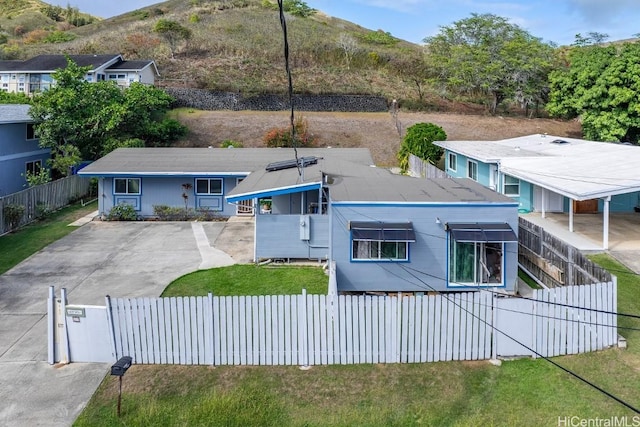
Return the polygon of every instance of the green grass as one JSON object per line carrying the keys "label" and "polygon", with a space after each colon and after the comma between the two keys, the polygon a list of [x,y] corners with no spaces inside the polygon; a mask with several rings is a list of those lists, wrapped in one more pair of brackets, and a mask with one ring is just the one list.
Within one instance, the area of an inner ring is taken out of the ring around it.
{"label": "green grass", "polygon": [[0,237],[0,274],[2,274],[33,254],[76,229],[75,227],[69,227],[68,224],[85,215],[97,209],[97,201],[83,206],[79,203],[71,205],[53,213],[45,219],[29,225],[15,232]]}
{"label": "green grass", "polygon": [[[602,418],[625,417],[632,423],[634,412],[542,359],[523,359],[505,362],[498,368],[485,361],[335,366],[315,366],[305,372],[294,366],[253,367],[249,366],[172,366],[134,365],[124,379],[121,419],[116,418],[117,382],[116,377],[106,377],[88,405],[74,425],[79,426],[205,426],[537,426],[558,426],[558,417]],[[628,339],[629,349],[614,349],[552,359],[557,363],[575,372],[636,407],[640,407],[640,349],[640,334],[636,330],[621,329],[620,333]],[[607,256],[598,256],[593,259],[618,275],[619,312],[640,314],[640,278]],[[260,266],[261,272],[251,271],[245,276],[252,284],[246,288],[251,293],[258,293],[262,287],[273,286],[254,281],[262,274],[271,272]],[[620,327],[640,329],[640,319],[620,318]],[[224,288],[240,289],[228,284],[211,291],[219,293]],[[199,274],[183,276],[179,281]]]}
{"label": "green grass", "polygon": [[304,288],[310,294],[327,294],[328,277],[320,267],[270,266],[272,265],[259,266],[248,264],[241,264],[226,267],[194,272],[181,277],[172,282],[162,293],[162,297],[181,296],[202,296],[212,293],[217,296],[238,295],[275,295],[300,294]]}

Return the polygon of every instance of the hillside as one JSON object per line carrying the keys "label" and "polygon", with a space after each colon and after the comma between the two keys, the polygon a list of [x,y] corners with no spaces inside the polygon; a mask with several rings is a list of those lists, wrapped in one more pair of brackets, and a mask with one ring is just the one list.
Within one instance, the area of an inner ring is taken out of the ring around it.
{"label": "hillside", "polygon": [[0,54],[0,59],[8,59],[19,58],[29,50],[25,46],[44,43],[53,43],[71,39],[76,36],[68,30],[98,21],[100,19],[81,12],[75,7],[69,6],[65,8],[58,6],[53,6],[39,0],[0,0]]}
{"label": "hillside", "polygon": [[[41,53],[121,53],[128,59],[155,59],[162,75],[160,84],[173,86],[181,85],[227,91],[250,93],[285,92],[287,83],[283,57],[283,38],[277,10],[263,6],[262,0],[171,0],[77,28],[67,30],[76,37],[73,41],[61,43],[20,44],[20,57],[24,58]],[[308,17],[287,16],[288,36],[295,91],[302,93],[342,93],[383,95],[390,99],[416,99],[418,95],[415,85],[407,74],[405,64],[422,54],[421,46],[394,38],[388,33],[366,29],[352,23],[318,12]],[[178,44],[174,59],[167,44],[153,29],[159,19],[176,21],[191,32],[191,39]],[[434,97],[434,106],[439,101]]]}

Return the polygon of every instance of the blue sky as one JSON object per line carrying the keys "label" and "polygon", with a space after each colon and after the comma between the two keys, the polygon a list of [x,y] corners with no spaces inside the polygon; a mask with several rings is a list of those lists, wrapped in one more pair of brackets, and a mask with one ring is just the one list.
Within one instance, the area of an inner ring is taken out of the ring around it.
{"label": "blue sky", "polygon": [[[371,30],[384,30],[399,38],[420,44],[425,37],[437,34],[440,27],[468,17],[473,13],[492,13],[506,18],[538,37],[561,45],[572,43],[577,32],[583,35],[593,31],[610,35],[609,40],[627,39],[640,32],[640,0],[634,0],[364,0],[305,0],[308,5],[332,16],[350,21]],[[60,5],[66,7],[68,3],[84,12],[106,18],[157,3],[153,0],[48,0],[47,3]]]}

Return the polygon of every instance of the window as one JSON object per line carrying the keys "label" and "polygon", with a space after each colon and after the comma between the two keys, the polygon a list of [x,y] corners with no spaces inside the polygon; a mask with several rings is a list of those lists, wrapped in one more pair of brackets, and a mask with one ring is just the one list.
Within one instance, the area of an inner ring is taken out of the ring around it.
{"label": "window", "polygon": [[504,281],[503,277],[504,261],[504,242],[517,242],[517,237],[509,225],[505,223],[499,224],[477,224],[447,224],[446,227],[450,234],[449,239],[449,284],[455,286],[502,286]]}
{"label": "window", "polygon": [[42,165],[41,160],[34,160],[36,161],[32,161],[26,162],[25,167],[25,174],[35,174],[39,173],[42,167]]}
{"label": "window", "polygon": [[36,139],[34,125],[30,123],[26,125],[26,138],[27,140],[31,140]]}
{"label": "window", "polygon": [[352,246],[352,259],[362,261],[408,261],[408,244],[415,241],[415,233],[412,227],[412,223],[392,223],[370,222],[350,222]]}
{"label": "window", "polygon": [[140,178],[114,178],[114,194],[140,194]]}
{"label": "window", "polygon": [[223,180],[220,178],[213,178],[211,179],[196,179],[196,194],[223,195]]}
{"label": "window", "polygon": [[449,153],[448,158],[448,166],[449,170],[454,171],[454,173],[457,169],[457,155],[453,153]]}
{"label": "window", "polygon": [[475,181],[477,181],[478,177],[477,172],[477,163],[469,160],[467,163],[467,177]]}
{"label": "window", "polygon": [[520,180],[508,175],[504,175],[504,194],[508,196],[519,196],[520,190]]}

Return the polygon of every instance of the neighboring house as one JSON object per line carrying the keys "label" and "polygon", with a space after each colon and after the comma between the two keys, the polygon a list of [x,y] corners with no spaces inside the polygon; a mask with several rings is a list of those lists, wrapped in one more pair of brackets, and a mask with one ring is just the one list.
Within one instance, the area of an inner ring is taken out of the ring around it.
{"label": "neighboring house", "polygon": [[388,170],[375,167],[368,149],[297,149],[297,160],[293,149],[245,148],[218,149],[182,148],[128,148],[116,150],[80,171],[80,175],[99,177],[99,211],[104,215],[117,203],[131,203],[142,216],[153,215],[153,204],[183,206],[183,183],[192,183],[188,198],[190,207],[214,209],[224,216],[255,212],[255,227],[254,259],[306,259],[328,262],[331,272],[332,291],[404,291],[413,292],[470,290],[482,287],[500,288],[507,292],[516,292],[518,203],[467,179],[449,179],[425,180],[391,174]]}
{"label": "neighboring house", "polygon": [[426,180],[391,174],[388,170],[343,160],[338,149],[331,149],[337,156],[316,158],[302,157],[300,162],[304,167],[296,168],[293,160],[256,170],[226,196],[229,202],[270,199],[272,208],[269,213],[257,213],[255,225],[255,260],[305,258],[329,261],[334,292],[378,292],[401,291],[414,292],[470,290],[484,287],[501,288],[507,292],[516,292],[518,243],[516,232],[518,225],[517,203],[478,184],[465,179],[440,179]]}
{"label": "neighboring house", "polygon": [[[39,55],[30,59],[23,61],[8,60],[0,61],[0,91],[31,94],[48,90],[55,82],[52,75],[56,70],[66,68],[68,58],[64,55]],[[125,61],[120,54],[105,54],[101,55],[69,55],[69,58],[82,67],[87,66],[91,67],[85,77],[88,82],[108,81],[115,81],[120,87],[128,87],[131,83],[136,82],[153,85],[156,78],[159,74],[155,62],[150,60],[136,61]]]}
{"label": "neighboring house", "polygon": [[33,121],[29,114],[30,105],[4,104],[0,106],[0,197],[26,189],[27,183],[24,175],[29,172],[35,173],[45,166],[50,156],[50,150],[41,148],[39,142],[34,133]]}
{"label": "neighboring house", "polygon": [[434,143],[445,149],[445,169],[450,176],[469,178],[510,197],[518,203],[520,212],[541,212],[543,216],[548,212],[563,212],[569,214],[569,229],[573,232],[573,214],[578,213],[602,213],[604,218],[603,245],[607,250],[608,242],[608,224],[609,212],[633,212],[640,204],[640,147],[616,143],[599,142],[540,134],[495,141],[442,141]]}

